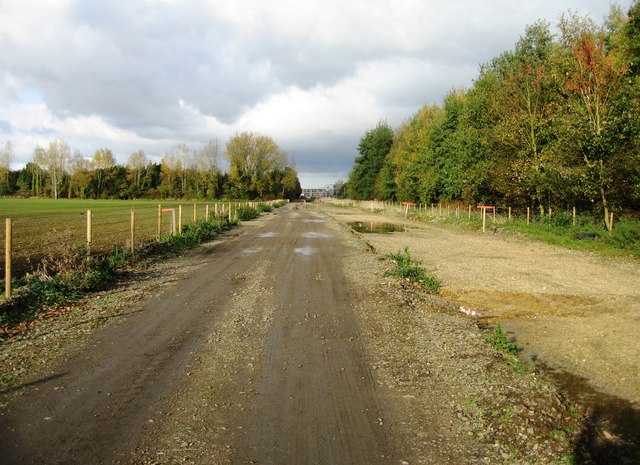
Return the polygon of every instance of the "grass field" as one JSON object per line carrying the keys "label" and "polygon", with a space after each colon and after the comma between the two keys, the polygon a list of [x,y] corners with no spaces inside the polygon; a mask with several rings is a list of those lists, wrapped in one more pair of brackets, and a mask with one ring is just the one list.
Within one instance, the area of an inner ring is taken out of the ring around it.
{"label": "grass field", "polygon": [[[115,247],[130,247],[131,208],[135,208],[136,224],[136,244],[151,240],[157,235],[158,201],[79,200],[75,199],[26,199],[0,198],[0,220],[3,224],[1,235],[3,245],[5,241],[5,218],[12,218],[13,263],[14,277],[37,269],[43,258],[63,255],[70,247],[85,244],[87,221],[86,213],[89,208],[92,212],[92,251],[99,253],[110,251]],[[162,208],[175,208],[176,222],[178,222],[178,206],[182,205],[183,224],[193,223],[194,217],[194,203],[196,216],[199,220],[205,217],[206,205],[209,204],[210,216],[214,215],[216,204],[219,211],[228,210],[229,203],[212,202],[162,201]],[[162,214],[162,234],[170,234],[172,217],[170,211]],[[2,259],[0,266],[1,276],[4,276],[5,263]]]}

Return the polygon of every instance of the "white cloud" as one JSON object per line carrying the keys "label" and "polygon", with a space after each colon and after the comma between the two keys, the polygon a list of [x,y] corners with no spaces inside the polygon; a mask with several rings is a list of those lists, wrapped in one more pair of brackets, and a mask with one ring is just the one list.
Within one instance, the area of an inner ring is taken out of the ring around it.
{"label": "white cloud", "polygon": [[200,0],[188,2],[163,0],[114,0],[106,3],[87,0],[0,0],[0,141],[12,140],[18,164],[28,162],[35,144],[61,137],[88,156],[99,147],[111,147],[123,163],[129,153],[140,148],[157,157],[183,141],[195,147],[214,137],[223,142],[236,131],[249,130],[269,134],[297,159],[299,171],[310,180],[347,172],[355,157],[358,138],[382,118],[395,126],[425,103],[438,103],[449,89],[469,84],[481,64],[512,47],[527,25],[543,18],[555,23],[560,13],[571,8],[600,22],[610,8],[601,0],[496,0],[481,2],[470,0],[312,0]]}

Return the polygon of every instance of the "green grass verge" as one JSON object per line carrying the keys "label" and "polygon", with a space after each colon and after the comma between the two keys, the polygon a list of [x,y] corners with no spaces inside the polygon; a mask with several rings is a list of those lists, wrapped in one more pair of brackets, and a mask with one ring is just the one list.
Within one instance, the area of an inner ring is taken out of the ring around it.
{"label": "green grass verge", "polygon": [[[614,223],[613,229],[610,233],[598,224],[590,216],[578,216],[574,227],[572,216],[558,212],[552,219],[550,224],[546,218],[541,222],[532,222],[527,224],[526,220],[515,220],[509,221],[502,218],[493,226],[491,219],[486,220],[489,234],[496,227],[498,231],[506,231],[521,234],[534,240],[577,250],[584,250],[606,256],[618,257],[623,256],[640,258],[640,221],[633,219],[621,218]],[[480,230],[482,226],[482,220],[476,217],[465,218],[450,218],[443,220],[443,224],[454,225],[467,229]],[[427,220],[431,218],[420,215],[422,219]]]}
{"label": "green grass verge", "polygon": [[[129,250],[116,247],[110,253],[103,255],[88,255],[86,246],[70,244],[66,249],[64,255],[51,258],[44,262],[37,273],[30,274],[21,279],[14,280],[15,296],[10,299],[0,299],[0,340],[13,334],[18,327],[36,319],[41,314],[53,307],[60,307],[72,304],[81,298],[84,294],[104,288],[124,269],[130,264]],[[201,243],[212,240],[223,231],[237,225],[239,223],[223,218],[219,220],[202,220],[190,225],[184,225],[180,235],[163,236],[159,241],[145,243],[138,252],[136,257],[139,261],[147,258],[180,253]],[[4,282],[0,279],[0,287],[4,288]]]}

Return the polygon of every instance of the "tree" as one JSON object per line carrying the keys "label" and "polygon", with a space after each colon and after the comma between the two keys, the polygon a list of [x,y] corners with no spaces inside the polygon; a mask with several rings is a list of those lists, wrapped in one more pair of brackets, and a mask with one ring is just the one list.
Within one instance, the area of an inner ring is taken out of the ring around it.
{"label": "tree", "polygon": [[70,176],[68,193],[70,198],[73,197],[82,199],[89,198],[90,194],[90,188],[93,178],[93,168],[91,160],[84,158],[80,152],[75,151],[70,161]]}
{"label": "tree", "polygon": [[273,194],[273,190],[271,172],[276,171],[282,171],[290,165],[288,155],[280,149],[276,142],[270,137],[249,132],[241,132],[232,137],[226,145],[225,156],[229,162],[229,182],[231,186],[231,195],[243,198],[265,197]]}
{"label": "tree", "polygon": [[615,180],[613,161],[617,151],[621,150],[616,118],[616,101],[620,99],[627,69],[618,50],[605,48],[605,35],[596,29],[579,30],[574,24],[582,24],[576,17],[563,18],[561,25],[564,40],[570,47],[571,52],[567,59],[565,85],[570,97],[568,104],[574,116],[573,126],[569,127],[571,137],[584,162],[586,180],[592,185],[592,199],[598,197],[602,208],[605,225],[610,231],[612,226],[610,218],[609,192]]}
{"label": "tree", "polygon": [[398,200],[403,201],[430,203],[436,199],[437,178],[438,174],[435,166],[434,155],[434,147],[432,137],[434,128],[441,124],[445,112],[440,107],[426,105],[399,127],[394,138],[394,142],[388,157],[389,161],[394,168],[395,178],[395,194]]}
{"label": "tree", "polygon": [[116,162],[112,152],[110,149],[97,149],[92,160],[95,171],[96,187],[96,195],[98,198],[102,198],[103,191],[105,187],[105,171],[115,166]]}
{"label": "tree", "polygon": [[3,146],[0,152],[0,195],[8,195],[12,194],[12,191],[10,183],[9,175],[11,168],[11,163],[13,156],[13,147],[11,142],[7,141]]}
{"label": "tree", "polygon": [[205,198],[215,196],[216,192],[216,181],[219,175],[220,171],[218,166],[218,162],[220,153],[218,142],[217,140],[210,140],[199,150],[194,154],[194,165],[196,172],[197,193],[200,198]]}
{"label": "tree", "polygon": [[528,27],[525,34],[516,45],[515,52],[507,52],[494,62],[491,72],[495,73],[498,84],[495,88],[493,103],[497,121],[493,131],[500,160],[495,185],[511,204],[526,203],[531,199],[541,204],[551,189],[546,180],[548,171],[556,169],[556,162],[560,162],[551,149],[551,141],[554,134],[552,121],[557,109],[557,90],[551,77],[550,57],[553,52],[553,39],[547,23],[539,22]]}
{"label": "tree", "polygon": [[133,192],[138,193],[142,188],[142,182],[145,169],[149,163],[149,159],[144,151],[141,149],[130,154],[127,161],[127,168],[129,169],[131,186]]}
{"label": "tree", "polygon": [[[60,188],[62,184],[63,178],[68,169],[71,156],[71,150],[68,144],[62,140],[57,140],[50,142],[46,150],[37,145],[34,151],[34,162],[40,166],[48,174],[51,184],[51,194],[54,199],[59,198]],[[37,191],[40,187],[38,184]]]}
{"label": "tree", "polygon": [[359,156],[355,158],[355,163],[348,182],[349,196],[354,199],[361,200],[374,199],[374,186],[379,173],[384,164],[385,158],[389,152],[392,146],[394,137],[393,131],[386,122],[379,122],[376,127],[367,131],[360,141],[358,148]]}

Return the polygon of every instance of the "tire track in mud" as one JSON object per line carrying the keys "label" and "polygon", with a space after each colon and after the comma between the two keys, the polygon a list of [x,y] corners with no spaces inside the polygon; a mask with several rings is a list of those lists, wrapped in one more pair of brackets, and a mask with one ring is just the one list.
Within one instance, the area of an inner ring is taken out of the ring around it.
{"label": "tire track in mud", "polygon": [[153,429],[138,449],[136,463],[174,463],[184,461],[206,464],[274,463],[388,463],[394,449],[385,420],[391,415],[380,400],[361,344],[359,327],[352,308],[351,294],[342,273],[343,244],[323,224],[304,213],[292,209],[281,214],[279,220],[252,232],[251,247],[237,248],[236,254],[250,256],[254,262],[240,278],[245,287],[235,293],[189,368],[191,375],[177,390],[164,408],[173,414],[154,422]]}
{"label": "tire track in mud", "polygon": [[342,272],[342,258],[347,251],[322,222],[293,213],[287,230],[282,232],[290,237],[290,242],[276,252],[280,258],[272,263],[271,277],[278,311],[264,343],[264,356],[255,382],[256,393],[239,425],[236,454],[231,463],[322,463],[341,464],[364,463],[388,463],[394,447],[388,440],[389,434],[384,425],[384,420],[389,414],[384,412],[361,344],[359,328],[352,307],[351,295]]}

